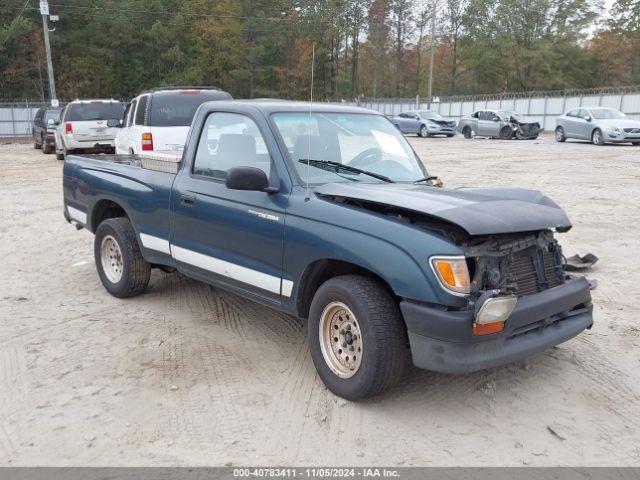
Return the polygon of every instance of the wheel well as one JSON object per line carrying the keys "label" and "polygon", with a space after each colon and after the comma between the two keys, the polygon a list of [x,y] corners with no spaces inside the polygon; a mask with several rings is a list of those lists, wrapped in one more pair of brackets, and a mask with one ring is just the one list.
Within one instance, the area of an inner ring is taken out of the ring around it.
{"label": "wheel well", "polygon": [[388,283],[377,274],[358,265],[343,261],[332,259],[325,259],[316,261],[307,267],[301,278],[297,296],[297,306],[298,316],[302,318],[308,318],[310,308],[312,300],[317,290],[323,283],[332,278],[343,275],[352,274],[356,274],[368,277],[378,281],[393,297],[397,297]]}
{"label": "wheel well", "polygon": [[100,200],[93,208],[91,219],[91,229],[95,232],[100,223],[107,219],[122,217],[128,217],[125,210],[120,205],[113,201],[109,200]]}

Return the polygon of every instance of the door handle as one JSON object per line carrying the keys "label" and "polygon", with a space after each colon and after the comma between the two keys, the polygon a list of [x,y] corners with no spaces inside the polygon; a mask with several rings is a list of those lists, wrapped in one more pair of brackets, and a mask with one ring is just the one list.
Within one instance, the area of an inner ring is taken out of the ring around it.
{"label": "door handle", "polygon": [[182,194],[180,196],[180,200],[182,204],[188,205],[192,205],[194,204],[196,200],[196,195]]}

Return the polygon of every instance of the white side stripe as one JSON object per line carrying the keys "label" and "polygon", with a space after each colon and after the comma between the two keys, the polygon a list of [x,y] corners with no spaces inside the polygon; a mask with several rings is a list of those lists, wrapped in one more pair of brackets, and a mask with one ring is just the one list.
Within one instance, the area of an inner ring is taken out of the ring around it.
{"label": "white side stripe", "polygon": [[75,208],[68,206],[67,207],[68,213],[71,218],[84,225],[86,225],[87,214]]}
{"label": "white side stripe", "polygon": [[146,234],[140,232],[140,239],[144,247],[150,249],[158,251],[167,254],[171,254],[170,245],[167,240]]}
{"label": "white side stripe", "polygon": [[[173,245],[171,245],[171,250],[174,258],[177,260],[244,283],[252,285],[258,288],[278,294],[282,294],[290,297],[293,283],[287,280],[283,282],[281,278],[267,274],[235,264],[213,257],[205,255]],[[281,292],[281,283],[289,282],[292,286],[285,288],[283,287]]]}

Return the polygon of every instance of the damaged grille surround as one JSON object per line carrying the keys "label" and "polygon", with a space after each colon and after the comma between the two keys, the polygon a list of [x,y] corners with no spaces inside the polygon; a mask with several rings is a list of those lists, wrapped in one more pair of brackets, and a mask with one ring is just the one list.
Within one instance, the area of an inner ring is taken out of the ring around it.
{"label": "damaged grille surround", "polygon": [[551,231],[544,231],[521,236],[498,236],[461,245],[467,259],[472,278],[471,285],[471,295],[478,298],[484,291],[498,289],[502,294],[519,296],[534,294],[561,285],[565,279],[565,262],[561,247],[555,239]]}

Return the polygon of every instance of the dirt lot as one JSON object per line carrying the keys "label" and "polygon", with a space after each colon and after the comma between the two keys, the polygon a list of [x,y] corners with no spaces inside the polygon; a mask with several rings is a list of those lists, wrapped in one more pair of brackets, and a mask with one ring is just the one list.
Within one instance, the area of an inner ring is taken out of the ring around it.
{"label": "dirt lot", "polygon": [[269,310],[222,291],[182,277],[154,272],[148,294],[124,301],[109,296],[98,281],[92,255],[92,235],[66,224],[62,218],[61,162],[26,145],[0,145],[0,248],[4,254],[0,267],[0,465],[135,465],[314,464],[337,465],[640,465],[640,263],[638,229],[640,222],[640,147],[623,146],[598,147],[579,143],[557,144],[549,137],[529,142],[450,139],[410,139],[432,173],[441,176],[447,185],[514,185],[542,189],[567,210],[576,227],[561,237],[567,254],[594,252],[601,260],[589,275],[600,282],[594,294],[596,322],[594,328],[565,344],[520,364],[455,377],[413,370],[401,387],[382,397],[354,405],[329,394],[315,374],[305,340],[305,326],[298,320]]}

